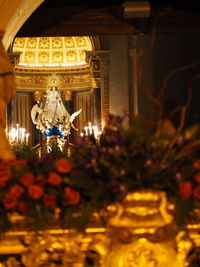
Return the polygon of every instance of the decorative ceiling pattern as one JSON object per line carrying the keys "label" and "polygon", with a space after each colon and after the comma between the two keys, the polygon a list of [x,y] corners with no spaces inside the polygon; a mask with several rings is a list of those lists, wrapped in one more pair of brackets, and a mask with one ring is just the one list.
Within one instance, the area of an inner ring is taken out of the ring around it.
{"label": "decorative ceiling pattern", "polygon": [[21,53],[20,58],[19,65],[30,66],[42,67],[49,66],[55,67],[64,66],[73,66],[82,65],[86,64],[85,57],[85,51],[92,51],[93,49],[90,37],[86,36],[72,36],[68,37],[33,37],[15,38],[12,51]]}

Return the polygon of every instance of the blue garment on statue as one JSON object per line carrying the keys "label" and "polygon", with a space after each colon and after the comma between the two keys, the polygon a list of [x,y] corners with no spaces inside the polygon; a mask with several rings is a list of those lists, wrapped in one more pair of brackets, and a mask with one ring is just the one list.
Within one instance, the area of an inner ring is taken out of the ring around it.
{"label": "blue garment on statue", "polygon": [[58,127],[54,126],[53,127],[45,132],[45,136],[60,136],[58,137],[63,138],[62,132]]}

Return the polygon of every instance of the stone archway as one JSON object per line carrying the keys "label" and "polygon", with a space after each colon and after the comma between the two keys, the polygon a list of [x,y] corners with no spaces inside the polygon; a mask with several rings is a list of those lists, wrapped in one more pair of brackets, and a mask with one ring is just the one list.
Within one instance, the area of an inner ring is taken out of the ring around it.
{"label": "stone archway", "polygon": [[0,30],[5,32],[3,39],[3,44],[6,50],[7,50],[10,44],[13,40],[16,34],[21,27],[24,23],[29,17],[37,8],[44,0],[12,0],[14,1],[6,0],[0,0]]}

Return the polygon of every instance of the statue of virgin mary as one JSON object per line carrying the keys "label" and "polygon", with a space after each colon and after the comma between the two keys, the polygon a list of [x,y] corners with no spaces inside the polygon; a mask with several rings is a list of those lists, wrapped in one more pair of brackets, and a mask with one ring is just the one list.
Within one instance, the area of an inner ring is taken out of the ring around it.
{"label": "statue of virgin mary", "polygon": [[64,117],[65,118],[70,118],[70,115],[64,106],[61,98],[59,92],[58,94],[57,88],[56,86],[52,86],[50,90],[50,91],[47,92],[46,97],[46,101],[44,107],[44,111],[43,116],[45,119],[45,120],[49,122],[51,126],[53,126],[58,122],[62,121]]}
{"label": "statue of virgin mary", "polygon": [[[46,91],[44,107],[41,107],[41,103],[40,102],[35,104],[32,109],[31,112],[32,121],[41,132],[45,132],[46,135],[50,135],[48,134],[55,135],[66,136],[70,134],[70,131],[71,127],[75,129],[76,131],[76,129],[73,124],[73,121],[78,114],[83,110],[81,109],[70,115],[66,109],[63,103],[60,95],[58,91],[56,86],[51,86],[51,89]],[[60,134],[57,133],[60,132]]]}

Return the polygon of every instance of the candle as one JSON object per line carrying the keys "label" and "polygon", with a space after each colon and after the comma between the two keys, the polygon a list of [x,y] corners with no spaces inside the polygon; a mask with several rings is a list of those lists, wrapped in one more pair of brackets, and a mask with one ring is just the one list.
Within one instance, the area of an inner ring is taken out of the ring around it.
{"label": "candle", "polygon": [[26,129],[24,128],[19,127],[19,124],[17,124],[16,127],[12,127],[8,133],[7,131],[7,136],[9,143],[11,143],[13,145],[26,145],[24,144],[28,145],[29,133],[26,133]]}
{"label": "candle", "polygon": [[91,122],[88,123],[89,134],[92,135],[92,131]]}
{"label": "candle", "polygon": [[16,124],[17,129],[16,130],[16,141],[18,144],[19,138],[19,124]]}
{"label": "candle", "polygon": [[88,127],[86,125],[84,128],[86,136],[88,135]]}
{"label": "candle", "polygon": [[20,128],[20,141],[23,145],[25,142],[25,134],[26,130],[24,128]]}
{"label": "candle", "polygon": [[26,133],[25,137],[26,135],[26,143],[25,141],[26,145],[28,145],[29,133]]}

